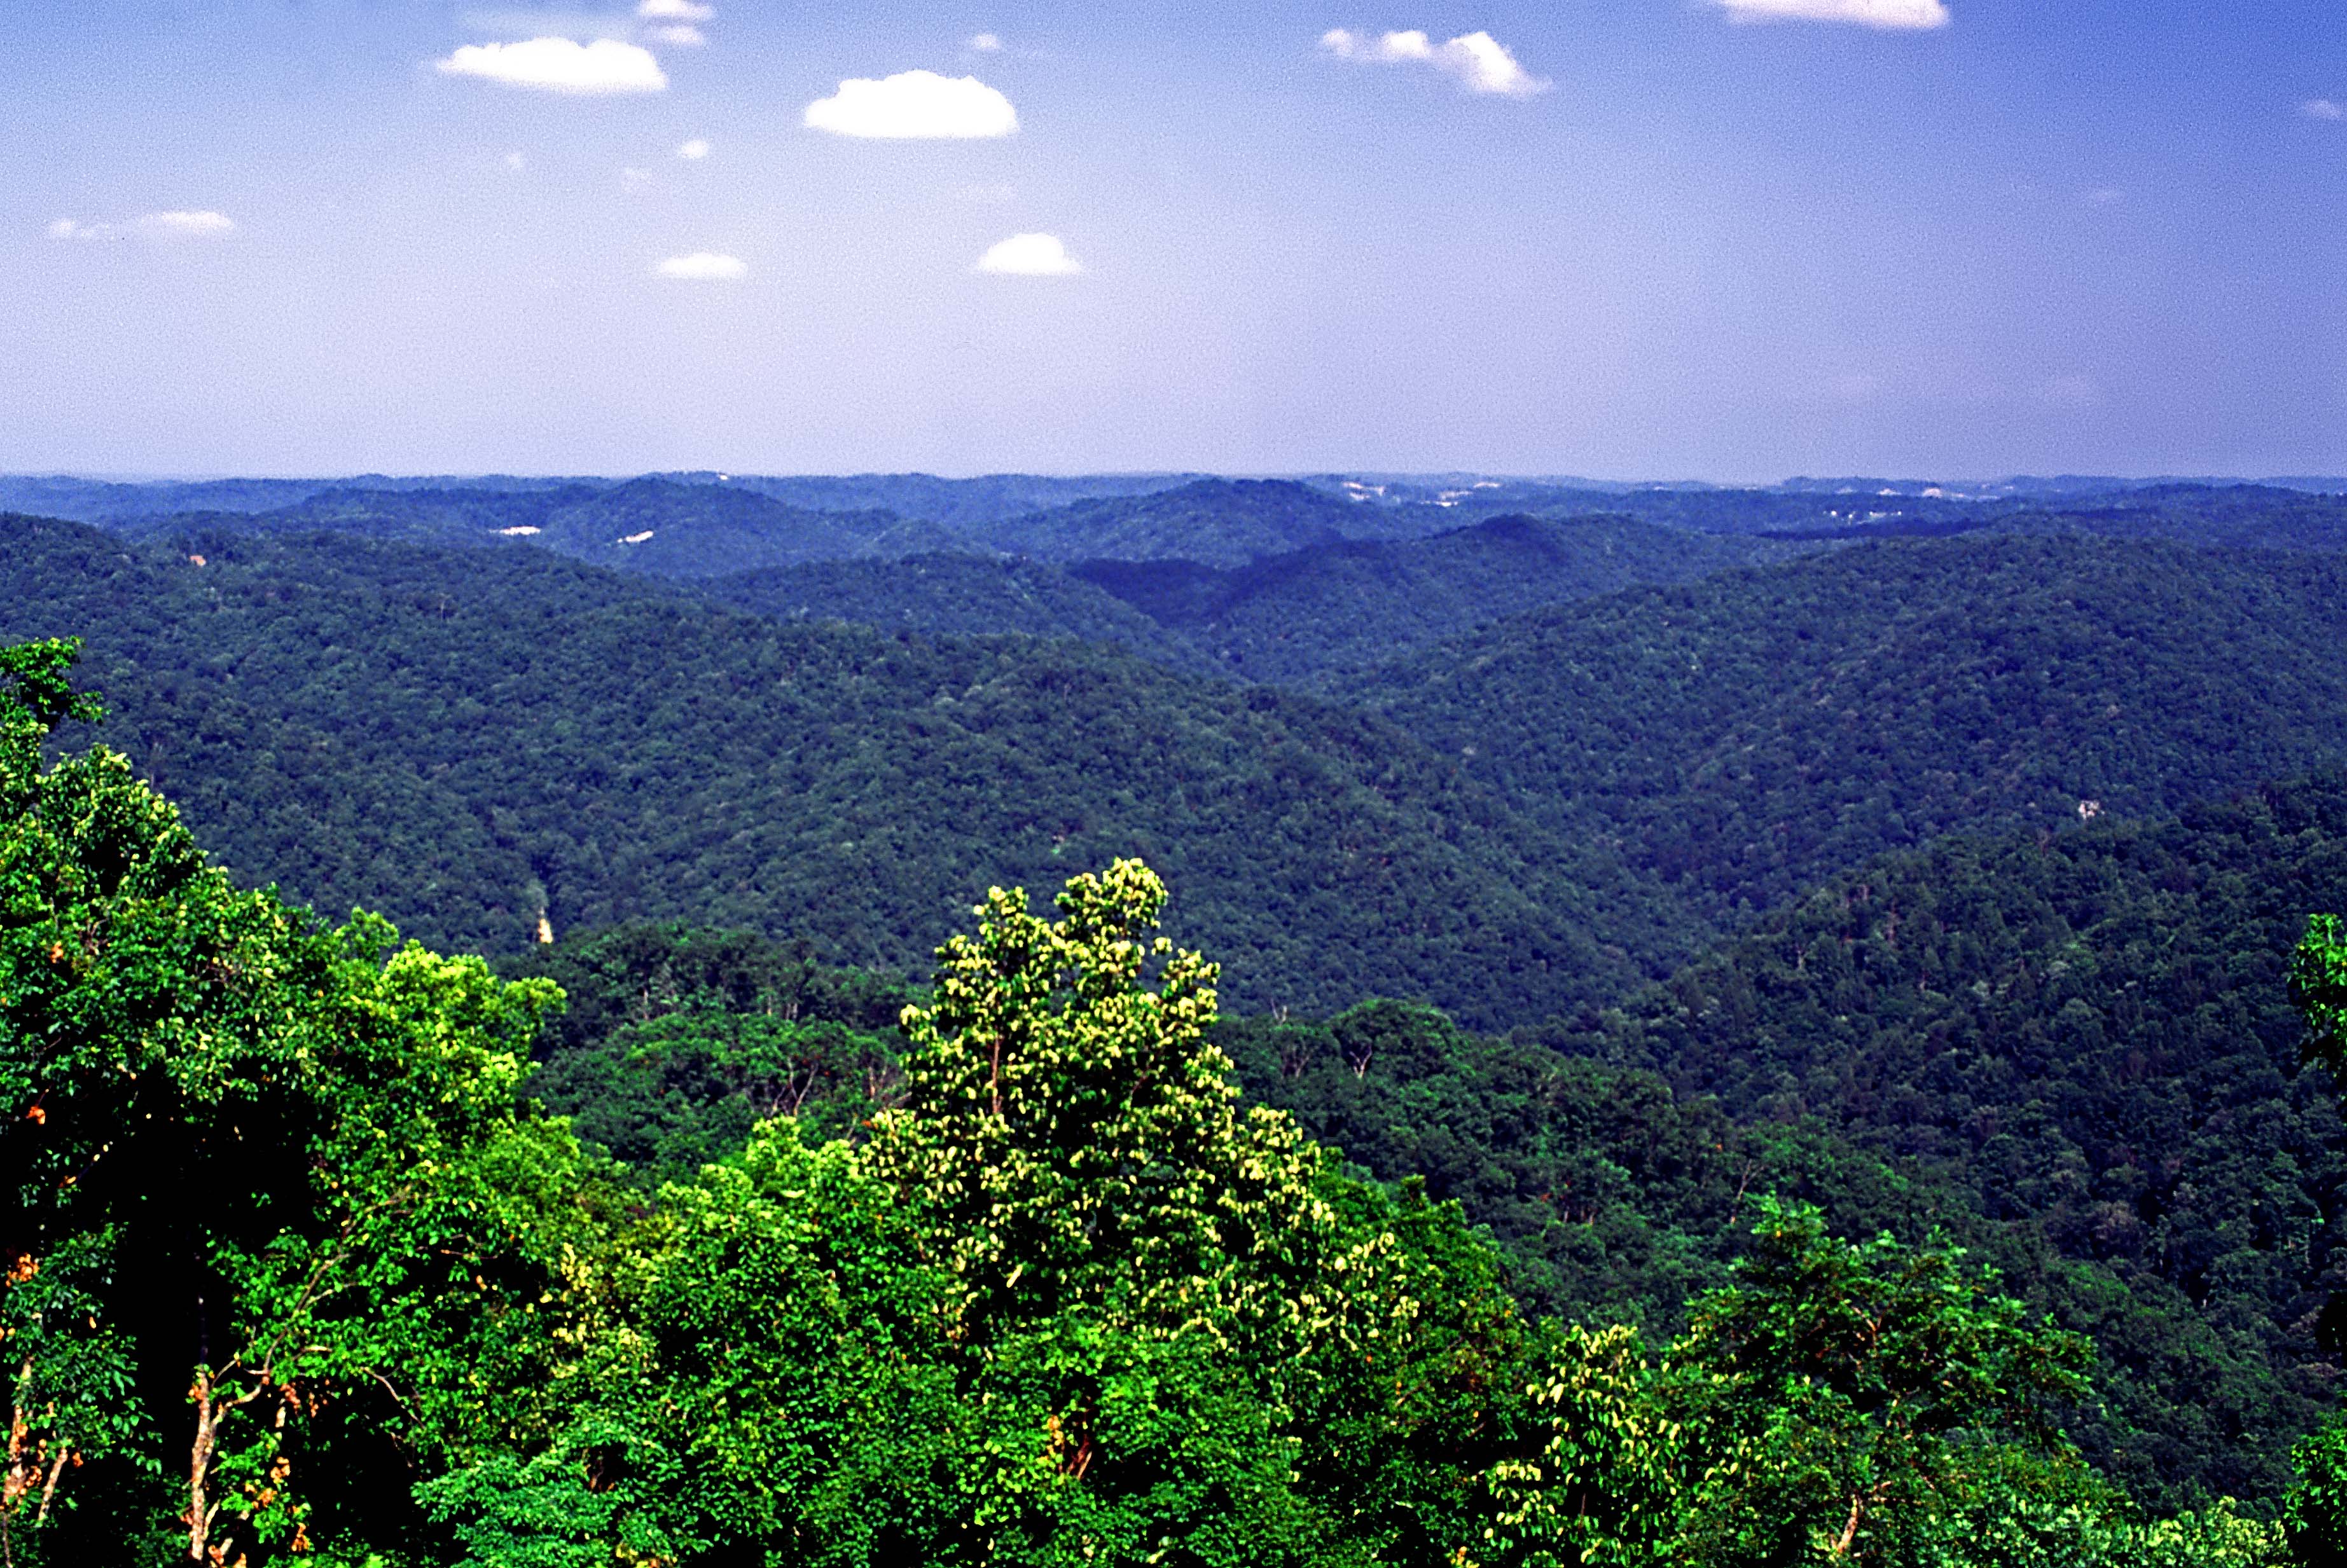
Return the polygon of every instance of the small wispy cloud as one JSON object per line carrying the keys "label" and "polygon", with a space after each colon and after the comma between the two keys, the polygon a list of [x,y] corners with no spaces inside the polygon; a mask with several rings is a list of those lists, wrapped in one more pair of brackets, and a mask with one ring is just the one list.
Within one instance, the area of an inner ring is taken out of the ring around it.
{"label": "small wispy cloud", "polygon": [[60,219],[48,225],[45,232],[52,240],[87,242],[138,238],[159,241],[198,240],[223,238],[237,232],[237,225],[223,213],[208,209],[173,209],[149,213],[127,223],[87,223],[73,219]]}
{"label": "small wispy cloud", "polygon": [[189,210],[156,211],[140,218],[136,224],[140,232],[153,238],[172,239],[204,239],[223,237],[235,232],[237,225],[221,212],[207,209]]}
{"label": "small wispy cloud", "polygon": [[525,170],[528,166],[528,160],[524,153],[518,150],[507,152],[503,160],[506,168],[517,173]]}
{"label": "small wispy cloud", "polygon": [[618,174],[621,189],[631,192],[638,190],[651,183],[653,177],[651,170],[638,167],[623,167]]}
{"label": "small wispy cloud", "polygon": [[667,259],[660,262],[654,270],[657,276],[672,280],[711,282],[738,281],[748,278],[750,270],[746,262],[731,255],[707,251],[701,251]]}
{"label": "small wispy cloud", "polygon": [[544,36],[513,43],[490,43],[461,46],[435,66],[444,75],[475,77],[522,88],[583,96],[651,93],[664,90],[669,83],[656,58],[641,46],[603,37],[583,45],[568,37]]}
{"label": "small wispy cloud", "polygon": [[1019,129],[1015,108],[1004,95],[970,76],[952,79],[927,70],[912,70],[880,79],[843,80],[835,95],[808,105],[803,121],[807,127],[846,137],[883,139],[975,139],[1010,137]]}
{"label": "small wispy cloud", "polygon": [[2105,208],[2121,206],[2127,201],[2127,191],[2116,187],[2104,187],[2086,191],[2085,199],[2089,205]]}
{"label": "small wispy cloud", "polygon": [[1713,0],[1735,20],[1743,22],[1802,21],[1848,24],[1884,30],[1924,31],[1948,26],[1953,20],[1944,0]]}
{"label": "small wispy cloud", "polygon": [[1006,46],[999,36],[991,32],[980,32],[968,40],[968,47],[976,53],[999,53],[1004,51]]}
{"label": "small wispy cloud", "polygon": [[1470,91],[1489,95],[1527,98],[1547,90],[1551,84],[1531,75],[1490,33],[1481,31],[1455,37],[1438,46],[1423,30],[1391,31],[1374,37],[1340,28],[1330,30],[1319,40],[1323,50],[1339,58],[1365,64],[1429,66],[1451,76]]}
{"label": "small wispy cloud", "polygon": [[699,27],[689,24],[676,24],[653,27],[648,35],[655,41],[679,46],[694,47],[704,46],[707,42],[707,37]]}
{"label": "small wispy cloud", "polygon": [[2347,119],[2347,107],[2343,107],[2337,101],[2326,98],[2315,98],[2303,103],[2301,109],[2301,115],[2311,118],[2332,121]]}
{"label": "small wispy cloud", "polygon": [[1081,262],[1069,254],[1061,238],[1046,233],[1025,233],[1010,237],[989,249],[976,264],[976,271],[990,275],[1032,277],[1063,277],[1080,275],[1084,270]]}
{"label": "small wispy cloud", "polygon": [[717,14],[714,6],[693,0],[641,0],[636,10],[637,16],[642,20],[689,23],[702,23],[713,19]]}
{"label": "small wispy cloud", "polygon": [[680,145],[675,150],[675,157],[685,161],[698,161],[707,158],[712,150],[711,142],[702,138],[692,138]]}

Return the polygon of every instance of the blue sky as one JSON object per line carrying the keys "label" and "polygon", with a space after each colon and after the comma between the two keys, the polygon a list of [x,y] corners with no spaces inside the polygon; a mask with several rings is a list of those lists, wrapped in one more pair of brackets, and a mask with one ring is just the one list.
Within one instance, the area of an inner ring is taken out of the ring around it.
{"label": "blue sky", "polygon": [[1379,0],[817,6],[769,0],[611,0],[559,6],[402,0],[98,0],[10,7],[0,170],[0,470],[148,473],[850,471],[1451,469],[1745,480],[1826,472],[1968,478],[2018,472],[2331,473],[2347,469],[2347,24],[2338,2],[2116,4],[2116,0]]}

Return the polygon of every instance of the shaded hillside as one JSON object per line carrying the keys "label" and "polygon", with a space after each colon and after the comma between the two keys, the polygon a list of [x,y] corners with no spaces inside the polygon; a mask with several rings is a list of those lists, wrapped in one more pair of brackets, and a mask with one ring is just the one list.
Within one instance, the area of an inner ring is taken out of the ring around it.
{"label": "shaded hillside", "polygon": [[2019,514],[2004,525],[2019,531],[2083,533],[2121,539],[2166,541],[2210,547],[2335,553],[2347,550],[2347,497],[2267,486],[2162,485],[2147,487],[2095,505]]}
{"label": "shaded hillside", "polygon": [[961,555],[924,555],[896,561],[840,561],[766,569],[712,579],[699,585],[707,596],[739,608],[784,620],[833,620],[932,636],[1009,634],[1116,645],[1167,667],[1196,673],[1214,673],[1214,664],[1173,632],[1102,588],[1052,565],[1032,561]]}
{"label": "shaded hillside", "polygon": [[1374,510],[1294,482],[1207,479],[1147,495],[1094,499],[1001,523],[985,531],[985,542],[1007,551],[1060,563],[1096,559],[1192,561],[1226,566],[1348,536],[1358,527],[1381,527]]}
{"label": "shaded hillside", "polygon": [[1855,546],[1808,561],[1537,612],[1360,679],[1351,690],[1555,830],[1617,841],[1633,865],[1658,873],[1715,921],[1785,901],[1840,869],[1952,830],[2075,822],[2083,809],[2142,816],[2347,755],[2347,674],[2333,655],[2347,628],[2347,564],[2320,556],[2227,555],[2089,540],[1984,539]]}
{"label": "shaded hillside", "polygon": [[1519,515],[1496,518],[1421,540],[1330,542],[1221,571],[1181,562],[1089,562],[1071,569],[1184,636],[1241,678],[1306,687],[1524,611],[1647,584],[1681,582],[1740,565],[1791,556],[1797,547],[1762,541],[1687,535],[1613,516],[1554,521]]}
{"label": "shaded hillside", "polygon": [[1478,1020],[1521,1018],[1619,990],[1688,938],[1663,901],[1594,850],[1554,844],[1390,726],[1308,699],[1184,680],[1118,653],[1010,638],[936,644],[835,626],[781,626],[532,551],[418,551],[335,538],[199,541],[210,565],[138,551],[87,527],[15,519],[0,535],[0,635],[87,636],[87,673],[117,708],[107,736],[180,799],[199,834],[239,871],[333,910],[364,901],[438,943],[507,952],[528,942],[543,906],[559,930],[670,915],[815,937],[837,961],[914,968],[990,882],[1051,885],[1066,868],[1143,854],[1181,888],[1176,930],[1229,960],[1231,995],[1244,1006],[1334,1004],[1380,990],[1426,993]]}
{"label": "shaded hillside", "polygon": [[1205,476],[1194,474],[1057,476],[1003,474],[955,479],[911,473],[841,476],[793,476],[731,475],[729,483],[805,510],[837,512],[881,510],[938,524],[958,536],[976,536],[991,524],[1099,497],[1142,495],[1174,488]]}
{"label": "shaded hillside", "polygon": [[1983,1217],[2031,1229],[2063,1257],[2098,1266],[2120,1288],[2099,1298],[2075,1280],[2051,1298],[2073,1324],[2096,1333],[2124,1412],[2145,1430],[2106,1460],[2147,1496],[2185,1472],[2240,1496],[2270,1492],[2286,1474],[2287,1442],[2332,1406],[2341,1347],[2318,1330],[2325,1302],[2347,1288],[2347,1252],[2334,1239],[2347,1216],[2347,1139],[2329,1073],[2299,1064],[2303,1023],[2287,992],[2286,962],[2310,911],[2347,909],[2347,779],[2335,774],[2188,810],[2181,820],[1939,844],[1843,875],[1619,1011],[1542,1032],[1542,1043],[1620,1065],[1650,1068],[1747,1124],[1808,1116],[1883,1158],[1910,1162],[1970,1196]]}
{"label": "shaded hillside", "polygon": [[938,547],[948,537],[933,524],[903,520],[885,511],[842,514],[809,512],[732,486],[685,484],[649,478],[629,482],[550,512],[536,543],[595,564],[664,576],[706,577],[766,566],[859,556],[889,556]]}
{"label": "shaded hillside", "polygon": [[273,537],[327,532],[375,540],[445,547],[520,542],[620,570],[672,577],[707,577],[770,566],[833,559],[884,557],[937,548],[952,537],[936,525],[884,512],[824,513],[794,508],[747,489],[644,477],[617,484],[569,484],[541,488],[381,488],[355,485],[328,488],[291,505],[248,514],[212,513],[142,516],[114,524],[131,538],[163,539],[200,528]]}

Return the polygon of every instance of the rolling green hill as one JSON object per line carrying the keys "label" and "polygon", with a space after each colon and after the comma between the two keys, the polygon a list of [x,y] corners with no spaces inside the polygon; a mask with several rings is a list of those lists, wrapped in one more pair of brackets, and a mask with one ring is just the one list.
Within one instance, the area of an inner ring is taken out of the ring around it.
{"label": "rolling green hill", "polygon": [[1390,526],[1379,511],[1295,482],[1209,479],[1140,496],[1096,498],[1003,522],[985,531],[985,543],[1006,551],[1059,563],[1095,559],[1194,561],[1215,565],[1238,565],[1255,558],[1352,536],[1356,530]]}
{"label": "rolling green hill", "polygon": [[1194,644],[1235,677],[1307,688],[1527,610],[1580,600],[1638,585],[1682,582],[1741,565],[1791,557],[1803,545],[1674,532],[1614,515],[1550,520],[1517,515],[1496,518],[1419,540],[1331,542],[1220,570],[1187,563],[1095,561],[1071,568]]}
{"label": "rolling green hill", "polygon": [[2347,1252],[2332,1240],[2347,1218],[2347,1135],[2329,1073],[2300,1063],[2303,1024],[2287,990],[2287,962],[2310,911],[2347,908],[2347,777],[2332,774],[2187,810],[2179,820],[1944,842],[1845,873],[1624,1007],[1540,1032],[1532,1042],[1625,1068],[1650,1068],[1748,1126],[1815,1118],[1841,1138],[1959,1191],[1984,1219],[2023,1228],[2075,1266],[2037,1281],[2048,1302],[2100,1342],[2125,1425],[2103,1461],[2146,1496],[2194,1474],[2213,1490],[2248,1496],[2273,1489],[2287,1472],[2287,1443],[2332,1406],[2342,1347],[2320,1328],[2325,1302],[2347,1287]]}
{"label": "rolling green hill", "polygon": [[2056,827],[2086,812],[2153,816],[2262,779],[2291,776],[2347,755],[2347,674],[2334,656],[2347,625],[2347,564],[2324,556],[2208,552],[2098,540],[1973,538],[1853,546],[1812,559],[1538,612],[1442,647],[1344,687],[1557,831],[1618,844],[1632,865],[1663,877],[1706,920],[1729,924],[1876,854],[1961,830]]}
{"label": "rolling green hill", "polygon": [[1141,853],[1181,887],[1175,929],[1228,958],[1230,993],[1245,1006],[1330,1005],[1379,991],[1425,993],[1480,1021],[1528,1017],[1618,990],[1688,944],[1692,934],[1663,899],[1595,847],[1555,843],[1388,724],[1305,697],[1186,680],[1117,652],[1013,638],[933,642],[830,625],[776,625],[532,550],[424,551],[334,537],[195,540],[206,566],[77,525],[10,519],[0,531],[0,636],[75,634],[89,639],[88,674],[116,707],[107,737],[173,793],[200,835],[241,873],[333,911],[367,903],[437,943],[497,952],[527,943],[543,908],[559,930],[671,916],[815,937],[834,961],[914,968],[990,882],[1051,885],[1064,869]]}
{"label": "rolling green hill", "polygon": [[1214,663],[1182,637],[1099,586],[1057,567],[1035,561],[940,553],[891,561],[842,561],[770,568],[707,580],[698,586],[706,596],[753,613],[786,620],[832,620],[933,637],[1008,634],[1113,645],[1173,668],[1203,674],[1216,673]]}

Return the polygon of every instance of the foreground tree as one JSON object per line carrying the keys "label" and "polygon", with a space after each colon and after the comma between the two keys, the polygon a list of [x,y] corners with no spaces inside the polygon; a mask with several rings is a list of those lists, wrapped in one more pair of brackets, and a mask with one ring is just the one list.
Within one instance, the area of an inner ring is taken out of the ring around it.
{"label": "foreground tree", "polygon": [[518,1057],[555,992],[497,983],[479,962],[394,949],[395,932],[371,919],[332,932],[270,893],[239,891],[207,862],[173,812],[103,748],[48,764],[42,746],[57,723],[98,716],[68,685],[74,646],[46,642],[0,652],[0,1177],[10,1200],[0,1213],[0,1351],[12,1373],[8,1469],[0,1482],[0,1553],[12,1563],[181,1559],[255,1563],[354,1528],[391,1531],[413,1512],[404,1483],[354,1461],[430,1454],[480,1431],[479,1389],[517,1375],[546,1274],[537,1259],[581,1178],[568,1136],[521,1112]]}
{"label": "foreground tree", "polygon": [[664,1194],[651,1235],[612,1255],[575,1384],[584,1397],[572,1425],[542,1452],[478,1466],[426,1489],[482,1565],[607,1561],[610,1546],[677,1561],[745,1551],[770,1563],[1327,1563],[1447,1560],[1475,1532],[1473,1477],[1500,1451],[1524,1339],[1489,1253],[1450,1210],[1344,1180],[1282,1115],[1239,1110],[1227,1061],[1203,1036],[1214,1010],[1212,967],[1156,937],[1163,887],[1136,861],[1070,882],[1052,922],[999,891],[941,954],[934,1004],[907,1011],[902,1107],[880,1116],[866,1145],[807,1146],[788,1122],[763,1128],[743,1156]]}
{"label": "foreground tree", "polygon": [[1687,1331],[1654,1357],[1631,1329],[1568,1333],[1550,1375],[1532,1390],[1552,1430],[1539,1458],[1498,1464],[1491,1478],[1502,1512],[1489,1541],[1497,1559],[1538,1567],[1670,1564],[1759,1568],[1804,1563],[1972,1568],[2066,1564],[2124,1568],[2279,1563],[2279,1534],[2224,1506],[2207,1515],[2146,1525],[2079,1458],[2055,1424],[2062,1410],[2088,1396],[2086,1342],[2037,1321],[1940,1245],[1910,1249],[1887,1237],[1854,1244],[1829,1237],[1816,1210],[1764,1198],[1734,1283],[1698,1302]]}

